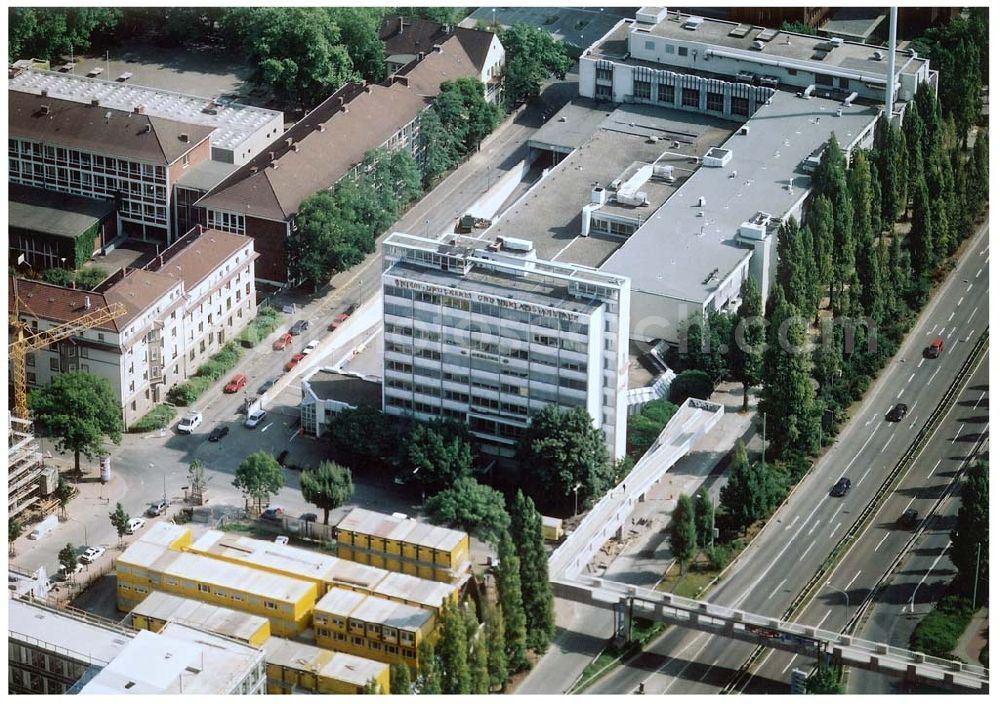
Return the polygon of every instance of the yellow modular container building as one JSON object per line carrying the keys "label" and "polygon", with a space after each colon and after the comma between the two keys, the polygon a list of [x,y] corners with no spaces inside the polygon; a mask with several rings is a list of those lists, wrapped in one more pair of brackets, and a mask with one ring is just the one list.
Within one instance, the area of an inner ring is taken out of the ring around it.
{"label": "yellow modular container building", "polygon": [[335,652],[318,647],[273,637],[264,642],[267,667],[267,694],[292,694],[298,692],[325,694],[362,694],[367,683],[372,680],[376,682],[382,694],[389,694],[389,665],[358,656]]}
{"label": "yellow modular container building", "polygon": [[314,613],[314,630],[316,642],[320,646],[391,663],[405,662],[413,668],[417,668],[417,649],[421,641],[431,636],[435,629],[435,614],[430,611],[371,596],[365,596],[346,590],[332,589],[317,603]]}
{"label": "yellow modular container building", "polygon": [[116,560],[118,608],[129,612],[152,592],[157,590],[255,614],[269,619],[272,634],[280,636],[296,635],[309,627],[317,594],[315,584],[268,572],[261,571],[189,552],[180,552],[140,541],[131,546]]}
{"label": "yellow modular container building", "polygon": [[168,623],[180,623],[246,643],[254,647],[261,647],[270,636],[270,621],[263,617],[162,592],[154,591],[129,614],[133,628],[158,632]]}
{"label": "yellow modular container building", "polygon": [[413,577],[290,545],[285,545],[212,530],[202,534],[187,548],[190,552],[220,560],[309,582],[315,585],[319,598],[332,588],[348,589],[438,611],[447,598],[457,599],[458,589],[453,585]]}
{"label": "yellow modular container building", "polygon": [[140,541],[157,545],[174,550],[183,550],[191,544],[193,538],[190,529],[185,526],[162,521],[157,521],[141,536]]}
{"label": "yellow modular container building", "polygon": [[563,535],[563,523],[561,519],[547,516],[541,516],[542,524],[542,529],[543,539],[555,542],[559,541]]}
{"label": "yellow modular container building", "polygon": [[384,514],[355,507],[336,527],[337,553],[339,557],[420,577],[445,582],[463,581],[471,569],[468,533],[428,524],[408,518]]}

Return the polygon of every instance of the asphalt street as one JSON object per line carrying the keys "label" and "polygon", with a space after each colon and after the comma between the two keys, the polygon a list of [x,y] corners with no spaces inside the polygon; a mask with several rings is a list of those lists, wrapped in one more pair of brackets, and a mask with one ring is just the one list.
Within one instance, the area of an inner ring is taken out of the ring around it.
{"label": "asphalt street", "polygon": [[[824,454],[718,586],[704,600],[771,616],[780,616],[865,506],[865,496],[876,491],[946,390],[980,334],[988,324],[988,225],[984,225],[966,246],[963,256],[918,320],[895,358],[888,364],[831,449]],[[646,693],[718,693],[753,650],[752,646],[688,630],[670,628],[641,654],[594,685],[590,692],[628,695],[644,681]],[[946,352],[938,360],[923,359],[921,350],[937,335],[946,340]],[[842,475],[851,478],[854,487],[846,498],[830,498],[829,489]],[[908,403],[911,411],[901,423],[886,422],[885,413],[898,402]],[[832,589],[819,593],[822,601],[844,601],[842,593]],[[774,685],[772,692],[786,692],[788,684]]]}

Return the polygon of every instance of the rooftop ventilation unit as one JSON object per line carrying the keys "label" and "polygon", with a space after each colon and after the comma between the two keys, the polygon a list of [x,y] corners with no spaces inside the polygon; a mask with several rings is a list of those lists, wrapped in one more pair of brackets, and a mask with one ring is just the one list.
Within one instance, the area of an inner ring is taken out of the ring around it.
{"label": "rooftop ventilation unit", "polygon": [[831,50],[842,46],[844,42],[843,38],[837,37],[831,37],[828,42],[829,46]]}
{"label": "rooftop ventilation unit", "polygon": [[50,113],[50,106],[45,104],[44,104],[40,106],[40,111],[42,115],[49,115]]}
{"label": "rooftop ventilation unit", "polygon": [[704,18],[699,16],[689,16],[682,25],[683,29],[694,31],[704,22]]}
{"label": "rooftop ventilation unit", "polygon": [[873,55],[873,60],[879,62],[883,60],[884,56],[883,52],[876,50]]}
{"label": "rooftop ventilation unit", "polygon": [[756,40],[752,43],[751,48],[758,51],[763,51],[765,47],[764,41]]}
{"label": "rooftop ventilation unit", "polygon": [[179,138],[181,142],[186,143],[190,142],[190,137],[188,133],[180,133]]}

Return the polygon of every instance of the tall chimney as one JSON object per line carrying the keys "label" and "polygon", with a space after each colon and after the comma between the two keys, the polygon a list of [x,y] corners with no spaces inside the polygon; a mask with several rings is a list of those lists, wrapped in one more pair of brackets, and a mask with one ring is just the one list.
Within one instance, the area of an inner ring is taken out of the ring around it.
{"label": "tall chimney", "polygon": [[890,9],[890,23],[888,49],[888,61],[886,81],[885,109],[887,120],[891,122],[893,113],[894,94],[895,82],[895,59],[897,35],[897,7],[893,6]]}

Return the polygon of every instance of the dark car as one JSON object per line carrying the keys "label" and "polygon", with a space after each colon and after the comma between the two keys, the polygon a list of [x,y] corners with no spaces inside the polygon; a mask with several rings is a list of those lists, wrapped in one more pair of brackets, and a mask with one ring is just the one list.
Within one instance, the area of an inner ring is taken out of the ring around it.
{"label": "dark car", "polygon": [[260,515],[260,519],[275,521],[280,519],[284,512],[282,507],[272,506],[265,509]]}
{"label": "dark car", "polygon": [[317,513],[305,513],[300,515],[299,519],[303,521],[310,522],[317,522],[318,518]]}
{"label": "dark car", "polygon": [[304,332],[309,329],[309,322],[306,320],[297,320],[290,329],[290,333],[294,336],[296,336]]}
{"label": "dark car", "polygon": [[914,530],[917,527],[919,519],[918,512],[914,509],[907,509],[898,519],[897,523],[901,528]]}
{"label": "dark car", "polygon": [[219,441],[226,436],[229,432],[229,426],[219,426],[213,429],[208,438],[210,442],[215,442]]}
{"label": "dark car", "polygon": [[846,477],[841,477],[836,483],[831,490],[831,496],[838,497],[842,497],[847,494],[851,487],[851,481]]}
{"label": "dark car", "polygon": [[277,380],[276,378],[270,378],[262,383],[257,392],[258,395],[261,395],[268,391],[275,384]]}
{"label": "dark car", "polygon": [[289,450],[283,450],[277,455],[276,459],[279,464],[280,465],[284,466],[287,458],[289,454]]}
{"label": "dark car", "polygon": [[887,413],[886,420],[892,422],[900,422],[904,418],[908,411],[908,406],[903,403],[898,403]]}

